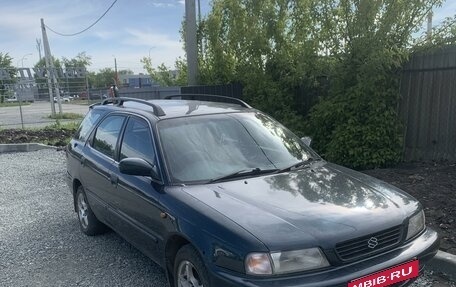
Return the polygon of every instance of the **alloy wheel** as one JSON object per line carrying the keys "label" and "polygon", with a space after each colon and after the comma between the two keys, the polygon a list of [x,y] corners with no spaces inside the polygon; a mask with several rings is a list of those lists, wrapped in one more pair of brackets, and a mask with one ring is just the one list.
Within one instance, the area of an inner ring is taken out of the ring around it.
{"label": "alloy wheel", "polygon": [[179,264],[178,271],[178,287],[203,287],[203,285],[200,279],[200,277],[197,271],[192,263],[186,260],[184,260]]}
{"label": "alloy wheel", "polygon": [[85,198],[83,193],[79,193],[78,198],[78,215],[81,226],[85,229],[88,227],[88,213],[87,215],[88,210],[88,206]]}

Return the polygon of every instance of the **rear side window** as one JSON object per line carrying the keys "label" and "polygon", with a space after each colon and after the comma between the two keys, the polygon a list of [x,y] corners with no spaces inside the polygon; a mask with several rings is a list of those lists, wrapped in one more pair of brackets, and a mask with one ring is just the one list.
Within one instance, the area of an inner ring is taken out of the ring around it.
{"label": "rear side window", "polygon": [[145,120],[133,118],[130,118],[126,127],[121,148],[120,159],[129,158],[139,158],[143,159],[147,161],[151,164],[155,164],[155,151],[153,145],[151,134],[149,126]]}
{"label": "rear side window", "polygon": [[98,127],[95,134],[93,141],[93,148],[106,155],[111,158],[114,158],[116,145],[125,117],[121,116],[107,116],[101,123]]}
{"label": "rear side window", "polygon": [[81,123],[78,130],[74,136],[74,140],[75,139],[85,142],[88,138],[90,133],[97,121],[101,116],[103,112],[99,110],[90,109],[88,113],[86,115],[84,119]]}

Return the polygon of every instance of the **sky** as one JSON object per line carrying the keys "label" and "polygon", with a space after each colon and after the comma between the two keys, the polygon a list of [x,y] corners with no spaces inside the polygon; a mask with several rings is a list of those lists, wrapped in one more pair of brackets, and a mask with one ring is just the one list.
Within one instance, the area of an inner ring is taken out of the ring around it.
{"label": "sky", "polygon": [[[184,54],[180,33],[181,24],[185,11],[184,0],[118,0],[107,14],[93,27],[80,35],[69,37],[60,36],[47,29],[47,33],[52,54],[58,58],[73,58],[80,52],[85,52],[92,57],[92,64],[88,70],[95,71],[107,67],[114,68],[114,58],[116,58],[118,69],[129,69],[137,73],[144,72],[140,59],[150,55],[154,67],[162,63],[172,68],[176,59]],[[32,67],[39,59],[36,40],[42,38],[40,22],[41,17],[47,26],[58,32],[67,34],[79,32],[91,24],[102,15],[115,0],[0,0],[0,52],[9,54],[13,59],[13,65],[20,67]],[[434,11],[433,25],[440,23],[445,17],[456,15],[456,0],[447,0],[442,7],[438,8]],[[206,15],[210,9],[210,0],[200,0],[202,15]]]}
{"label": "sky", "polygon": [[[172,68],[177,57],[185,55],[179,30],[185,13],[185,0],[118,0],[108,13],[93,27],[80,35],[69,37],[60,36],[47,29],[51,52],[57,58],[73,58],[80,52],[84,51],[92,57],[92,64],[88,69],[94,71],[107,67],[114,68],[114,58],[116,58],[118,69],[130,69],[137,73],[144,71],[139,59],[150,54],[154,66],[164,63]],[[91,24],[102,15],[114,0],[0,0],[0,52],[9,54],[13,59],[13,65],[20,67],[32,67],[39,59],[36,39],[42,39],[40,19],[43,18],[46,25],[57,32],[69,34],[79,32]],[[209,11],[209,0],[200,0],[203,15]]]}

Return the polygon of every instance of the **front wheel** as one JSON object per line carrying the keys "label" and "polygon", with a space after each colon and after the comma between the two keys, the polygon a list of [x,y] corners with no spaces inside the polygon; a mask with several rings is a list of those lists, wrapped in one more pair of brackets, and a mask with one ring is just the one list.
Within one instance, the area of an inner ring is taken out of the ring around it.
{"label": "front wheel", "polygon": [[184,245],[178,252],[176,256],[174,267],[174,275],[175,287],[209,287],[209,282],[208,277],[207,270],[203,262],[198,253],[194,247],[190,245]]}

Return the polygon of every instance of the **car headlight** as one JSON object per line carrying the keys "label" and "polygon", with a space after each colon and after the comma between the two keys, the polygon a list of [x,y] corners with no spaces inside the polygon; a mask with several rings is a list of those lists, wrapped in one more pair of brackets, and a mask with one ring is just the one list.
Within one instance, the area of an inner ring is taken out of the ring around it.
{"label": "car headlight", "polygon": [[248,274],[259,275],[281,274],[297,272],[321,268],[329,266],[329,263],[324,255],[319,248],[312,248],[308,249],[282,252],[273,252],[269,254],[265,253],[255,253],[247,255],[246,266],[246,270]]}
{"label": "car headlight", "polygon": [[420,212],[410,218],[409,221],[407,235],[406,240],[410,239],[424,229],[425,225],[425,217],[424,212],[422,209]]}

